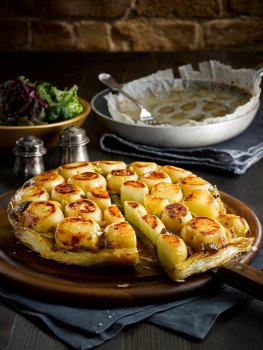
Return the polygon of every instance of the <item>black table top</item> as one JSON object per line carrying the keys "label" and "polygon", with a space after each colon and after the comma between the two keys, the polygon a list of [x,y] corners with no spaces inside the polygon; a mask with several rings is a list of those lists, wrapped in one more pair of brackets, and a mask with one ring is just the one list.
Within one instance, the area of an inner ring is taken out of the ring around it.
{"label": "black table top", "polygon": [[[246,53],[235,52],[167,53],[44,53],[35,52],[29,53],[1,53],[1,65],[0,82],[18,75],[25,75],[32,79],[45,80],[61,87],[70,86],[75,83],[79,85],[79,95],[90,101],[95,94],[104,88],[97,79],[97,74],[103,71],[111,73],[120,82],[128,81],[154,72],[158,70],[177,66],[188,63],[195,63],[210,59],[217,59],[224,63],[232,65],[236,68],[245,67],[254,67],[262,61],[262,52]],[[246,304],[223,314],[216,322],[206,339],[199,343],[144,322],[124,329],[121,334],[96,349],[138,349],[142,350],[151,349],[196,349],[209,350],[237,348],[241,350],[248,349],[254,350],[262,348],[263,340],[263,303],[253,299]],[[65,345],[54,337],[51,332],[39,324],[28,320],[11,308],[4,302],[0,300],[0,349],[39,349],[68,349]],[[196,167],[192,170],[212,183],[217,185],[219,189],[230,194],[242,201],[253,210],[261,222],[263,221],[262,205],[263,201],[263,161],[259,161],[243,175],[224,174]],[[99,139],[106,130],[97,120],[92,111],[85,124],[90,141],[88,148],[90,160],[103,159],[119,159],[119,157],[102,151],[99,145]],[[0,166],[0,194],[17,187],[21,183],[13,173],[14,157],[12,153],[1,151]],[[58,149],[53,149],[44,158],[46,169],[56,167],[58,163]],[[135,161],[133,157],[122,157],[125,162]]]}

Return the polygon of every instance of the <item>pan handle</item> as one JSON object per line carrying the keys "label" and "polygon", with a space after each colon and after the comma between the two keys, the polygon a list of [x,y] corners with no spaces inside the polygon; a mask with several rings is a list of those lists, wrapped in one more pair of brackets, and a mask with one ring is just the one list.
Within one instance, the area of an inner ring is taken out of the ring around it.
{"label": "pan handle", "polygon": [[263,63],[262,63],[258,65],[254,68],[262,78],[263,76]]}
{"label": "pan handle", "polygon": [[229,261],[229,262],[221,266],[217,269],[217,275],[221,281],[252,296],[258,299],[263,301],[263,271],[252,267],[248,265],[235,261]]}

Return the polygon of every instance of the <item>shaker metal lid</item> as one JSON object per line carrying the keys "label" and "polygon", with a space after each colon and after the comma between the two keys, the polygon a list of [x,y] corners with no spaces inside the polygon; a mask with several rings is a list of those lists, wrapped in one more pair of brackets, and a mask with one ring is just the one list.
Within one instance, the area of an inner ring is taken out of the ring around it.
{"label": "shaker metal lid", "polygon": [[31,135],[27,135],[17,140],[14,149],[13,148],[13,153],[18,156],[30,157],[35,156],[41,156],[45,154],[46,153],[46,149],[42,140],[39,138],[35,136]]}
{"label": "shaker metal lid", "polygon": [[90,141],[86,134],[85,130],[74,126],[71,126],[67,128],[59,135],[59,145],[62,146],[72,147],[75,146],[84,145],[88,143]]}

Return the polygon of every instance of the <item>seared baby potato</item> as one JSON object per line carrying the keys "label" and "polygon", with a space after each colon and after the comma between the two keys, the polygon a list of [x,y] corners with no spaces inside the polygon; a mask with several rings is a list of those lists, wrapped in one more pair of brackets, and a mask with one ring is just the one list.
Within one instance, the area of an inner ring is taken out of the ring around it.
{"label": "seared baby potato", "polygon": [[94,167],[91,162],[85,161],[81,162],[78,162],[66,164],[61,165],[58,169],[60,175],[61,175],[66,179],[67,179],[72,176],[85,172],[94,172]]}
{"label": "seared baby potato", "polygon": [[94,164],[98,169],[101,173],[102,175],[106,175],[112,171],[113,170],[117,170],[126,169],[127,167],[126,163],[125,163],[122,161],[100,160],[102,161],[98,161],[94,162]]}
{"label": "seared baby potato", "polygon": [[180,234],[181,231],[185,224],[191,220],[192,219],[192,215],[190,211],[187,206],[182,203],[173,203],[166,206],[162,214],[161,219],[165,226],[168,231],[176,234]]}
{"label": "seared baby potato", "polygon": [[208,253],[215,252],[221,249],[226,246],[228,241],[227,237],[227,233],[225,229],[221,223],[212,218],[204,217],[196,217],[191,220],[182,228],[181,235],[185,242],[193,248],[195,252],[199,252]]}
{"label": "seared baby potato", "polygon": [[52,189],[51,194],[51,200],[57,201],[61,203],[63,205],[73,202],[85,196],[85,193],[81,188],[74,184],[67,183],[63,183],[56,186]]}
{"label": "seared baby potato", "polygon": [[139,180],[143,182],[148,186],[149,190],[153,189],[152,188],[152,187],[161,182],[172,183],[171,179],[168,174],[165,173],[160,171],[151,171],[140,176],[139,179]]}
{"label": "seared baby potato", "polygon": [[111,205],[104,211],[103,216],[104,221],[105,221],[109,224],[113,223],[117,223],[125,221],[125,219],[120,210],[117,206],[118,205],[112,204],[114,205]]}
{"label": "seared baby potato", "polygon": [[46,201],[50,199],[50,195],[49,194],[44,188],[45,187],[35,186],[31,186],[23,188],[22,188],[17,191],[14,197],[14,205],[16,206],[24,202]]}
{"label": "seared baby potato", "polygon": [[162,166],[160,170],[168,174],[170,177],[172,181],[172,183],[176,183],[182,179],[188,176],[195,176],[191,172],[182,168],[173,166],[171,165],[164,165],[166,166]]}
{"label": "seared baby potato", "polygon": [[101,175],[95,172],[85,172],[83,173],[71,176],[68,180],[69,185],[70,184],[74,184],[78,186],[84,190],[84,192],[87,192],[91,190],[96,187],[106,187],[106,182],[105,178]]}
{"label": "seared baby potato", "polygon": [[220,214],[218,218],[218,220],[231,234],[231,238],[234,237],[247,237],[251,234],[249,226],[246,220],[243,218],[237,215],[233,214]]}
{"label": "seared baby potato", "polygon": [[201,177],[193,176],[192,175],[187,177],[186,177],[179,181],[178,184],[181,188],[183,193],[184,198],[185,197],[195,190],[209,190],[213,191],[213,186],[208,182],[202,178]]}
{"label": "seared baby potato", "polygon": [[34,186],[39,186],[45,188],[45,190],[49,193],[51,193],[52,189],[57,185],[64,183],[65,183],[65,179],[56,171],[50,170],[52,171],[47,171],[43,173],[32,178],[32,179],[27,182],[27,185]]}
{"label": "seared baby potato", "polygon": [[158,216],[162,216],[161,215],[164,209],[169,203],[167,199],[159,197],[152,195],[148,194],[144,196],[144,205],[148,213]]}
{"label": "seared baby potato", "polygon": [[113,223],[107,226],[105,230],[106,239],[108,248],[114,249],[119,248],[117,249],[124,248],[132,248],[136,249],[137,244],[137,240],[135,232],[131,225],[126,221],[125,221],[117,223]]}
{"label": "seared baby potato", "polygon": [[23,215],[23,225],[27,228],[32,229],[40,233],[52,233],[58,224],[64,217],[60,204],[57,201],[39,201],[33,202],[24,210]]}
{"label": "seared baby potato", "polygon": [[140,176],[149,172],[156,171],[158,167],[156,163],[152,162],[138,162],[138,161],[130,164],[130,168],[137,173],[138,176]]}
{"label": "seared baby potato", "polygon": [[139,227],[139,225],[141,217],[147,214],[147,212],[146,208],[142,205],[133,201],[125,201],[124,204],[124,212],[126,220],[133,225],[137,227]]}
{"label": "seared baby potato", "polygon": [[191,213],[195,216],[205,216],[213,218],[217,218],[221,213],[222,208],[216,198],[212,195],[210,191],[206,190],[195,190],[189,194],[184,198],[183,203],[190,209]]}
{"label": "seared baby potato", "polygon": [[93,219],[88,219],[80,217],[67,217],[60,221],[56,228],[55,235],[55,240],[57,248],[62,248],[66,250],[72,251],[82,249],[86,249],[92,252],[96,252],[99,248],[100,237],[102,234],[100,227]]}
{"label": "seared baby potato", "polygon": [[92,219],[99,223],[102,221],[102,213],[100,209],[96,203],[90,200],[86,199],[79,199],[75,201],[67,204],[65,208],[65,216],[68,217],[82,217],[88,219]]}
{"label": "seared baby potato", "polygon": [[139,227],[138,227],[143,234],[155,245],[157,244],[157,240],[159,235],[164,231],[165,231],[165,227],[161,220],[156,216],[151,214],[148,214],[141,217],[140,216],[139,223]]}
{"label": "seared baby potato", "polygon": [[187,247],[183,239],[176,235],[167,234],[167,233],[165,234],[161,234],[158,236],[156,244],[157,244],[157,249],[158,255],[161,265],[166,267],[168,268],[177,264],[187,259],[188,253]]}
{"label": "seared baby potato", "polygon": [[125,201],[133,201],[137,202],[141,204],[144,204],[144,196],[149,193],[149,190],[146,184],[140,181],[133,181],[129,180],[122,183],[120,190],[120,197],[122,205]]}
{"label": "seared baby potato", "polygon": [[111,205],[111,199],[106,188],[104,187],[94,187],[87,192],[87,198],[91,200],[97,204],[103,213],[107,207]]}
{"label": "seared baby potato", "polygon": [[107,188],[112,191],[118,194],[120,194],[121,185],[125,182],[128,181],[134,181],[138,180],[138,175],[132,170],[128,169],[125,169],[121,170],[113,170],[109,173],[108,174],[106,178],[107,180]]}
{"label": "seared baby potato", "polygon": [[164,182],[159,182],[161,183],[158,183],[152,187],[151,192],[152,195],[167,199],[169,203],[181,202],[183,198],[183,196],[181,188],[177,184],[173,184]]}

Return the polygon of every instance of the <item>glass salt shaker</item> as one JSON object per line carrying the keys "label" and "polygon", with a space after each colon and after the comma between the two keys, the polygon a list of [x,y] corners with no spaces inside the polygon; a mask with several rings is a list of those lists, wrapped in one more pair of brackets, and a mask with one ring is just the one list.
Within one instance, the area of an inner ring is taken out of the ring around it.
{"label": "glass salt shaker", "polygon": [[77,162],[84,161],[88,161],[89,158],[86,146],[90,141],[86,134],[85,130],[74,126],[70,126],[63,131],[59,137],[60,155],[60,164],[72,163]]}
{"label": "glass salt shaker", "polygon": [[43,141],[39,138],[32,135],[27,135],[17,140],[14,148],[12,152],[16,155],[14,166],[14,172],[17,177],[24,180],[28,179],[34,176],[38,175],[44,171],[44,167],[43,156],[46,152]]}

